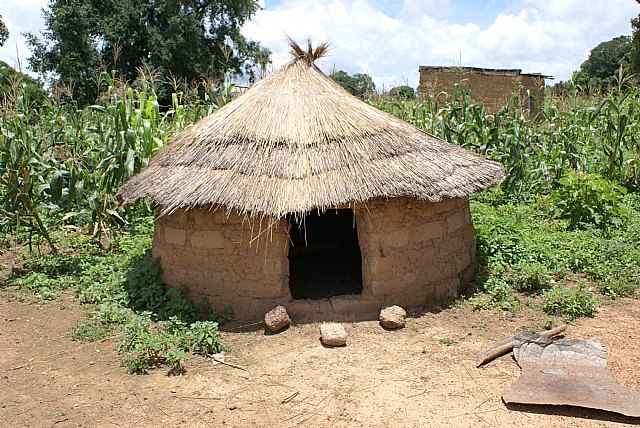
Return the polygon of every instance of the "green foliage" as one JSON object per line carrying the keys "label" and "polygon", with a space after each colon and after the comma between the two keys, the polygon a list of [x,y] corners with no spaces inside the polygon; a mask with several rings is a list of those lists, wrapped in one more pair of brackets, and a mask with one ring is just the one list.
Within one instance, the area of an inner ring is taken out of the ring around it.
{"label": "green foliage", "polygon": [[[637,17],[631,19],[632,32],[631,49],[629,55],[630,71],[636,75],[640,75],[640,13]],[[639,4],[640,1],[636,0]]]}
{"label": "green foliage", "polygon": [[352,76],[344,71],[340,70],[331,74],[331,78],[334,80],[350,93],[355,96],[362,98],[374,92],[376,88],[374,82],[368,74],[355,74]]}
{"label": "green foliage", "polygon": [[628,64],[628,57],[632,49],[631,38],[628,36],[619,36],[607,41],[599,44],[591,50],[588,59],[583,62],[580,67],[580,72],[574,74],[573,79],[576,84],[588,86],[589,85],[601,88],[605,88],[615,85],[617,76],[620,68]]}
{"label": "green foliage", "polygon": [[187,335],[189,339],[189,348],[201,354],[213,354],[221,352],[223,349],[218,330],[218,323],[211,321],[199,321],[192,324],[189,328]]}
{"label": "green foliage", "polygon": [[143,312],[133,316],[123,327],[121,331],[121,338],[117,351],[123,355],[123,364],[130,373],[142,374],[165,363],[173,369],[179,368],[185,360],[186,354],[177,336],[171,333],[170,329],[164,328],[152,321],[150,312]]}
{"label": "green foliage", "polygon": [[132,317],[124,326],[120,334],[121,340],[118,346],[118,350],[123,356],[123,364],[130,373],[145,373],[149,370],[164,364],[168,365],[174,372],[183,372],[182,365],[186,360],[186,352],[189,350],[206,355],[217,353],[225,349],[222,343],[218,328],[218,323],[211,321],[198,321],[188,325],[178,317],[174,316],[165,321],[157,323],[152,320],[152,314],[148,312],[143,312]]}
{"label": "green foliage", "polygon": [[487,293],[470,299],[474,308],[500,307],[504,310],[514,310],[520,308],[521,292],[534,296],[549,293],[563,293],[550,291],[558,284],[577,275],[581,275],[604,294],[613,298],[620,296],[634,296],[638,292],[640,272],[640,204],[636,194],[624,196],[622,203],[628,216],[620,226],[604,233],[596,228],[567,229],[569,222],[558,222],[546,214],[545,206],[534,201],[526,204],[489,204],[483,195],[474,196],[471,206],[477,245],[478,267],[475,281],[476,289]]}
{"label": "green foliage", "polygon": [[3,61],[0,61],[0,101],[4,100],[5,105],[4,108],[15,105],[19,97],[24,93],[26,99],[34,106],[42,106],[47,98],[47,93],[41,82],[24,73],[16,70]]}
{"label": "green foliage", "polygon": [[9,32],[7,28],[2,19],[2,17],[0,14],[0,46],[3,46],[6,41],[9,37]]}
{"label": "green foliage", "polygon": [[616,183],[604,179],[597,174],[589,174],[572,171],[559,180],[559,187],[550,194],[549,200],[553,205],[553,209],[557,217],[568,220],[570,229],[592,225],[601,228],[605,228],[611,225],[620,226],[627,215],[622,206],[622,199],[627,192],[625,188]]}
{"label": "green foliage", "polygon": [[100,104],[79,110],[73,104],[33,109],[26,92],[22,93],[14,107],[15,112],[6,111],[0,118],[0,211],[7,219],[1,226],[15,228],[27,226],[30,238],[35,233],[45,238],[53,250],[56,246],[51,240],[42,217],[46,215],[53,221],[69,224],[77,224],[87,228],[89,233],[98,236],[108,234],[122,226],[127,208],[120,207],[113,194],[123,183],[147,164],[149,160],[177,132],[200,117],[213,111],[214,105],[193,104],[188,112],[178,94],[173,97],[173,108],[162,112],[157,97],[145,80],[140,81],[140,86],[135,88],[118,82],[113,75],[105,74],[104,78],[110,84]]}
{"label": "green foliage", "polygon": [[61,290],[67,289],[72,286],[74,282],[74,278],[66,275],[62,276],[50,277],[43,273],[34,272],[15,280],[15,284],[22,290],[28,290],[34,293],[37,298],[43,301],[55,299]]}
{"label": "green foliage", "polygon": [[414,99],[416,95],[414,88],[407,85],[401,85],[403,86],[398,86],[391,89],[388,94],[391,98],[399,100],[409,100]]}
{"label": "green foliage", "polygon": [[[242,27],[259,8],[255,0],[181,1],[124,0],[97,2],[89,0],[52,0],[44,11],[46,31],[39,36],[28,34],[28,42],[34,53],[29,60],[32,69],[55,80],[68,88],[67,93],[82,106],[94,103],[101,89],[96,79],[102,69],[114,69],[127,80],[133,81],[141,69],[148,69],[158,76],[157,82],[173,82],[174,87],[184,81],[191,82],[209,78],[222,79],[227,70],[253,78],[256,72],[262,72],[270,62],[270,51],[256,42],[246,40],[241,31]],[[170,102],[171,83],[162,83],[158,93],[165,103]]]}
{"label": "green foliage", "polygon": [[545,264],[538,262],[533,262],[529,263],[524,263],[519,266],[505,268],[504,276],[505,282],[511,286],[514,290],[519,292],[538,293],[550,287],[553,280],[553,276],[549,269]]}
{"label": "green foliage", "polygon": [[144,309],[153,313],[158,313],[159,309],[166,303],[167,299],[161,277],[162,270],[158,258],[152,258],[150,249],[141,255],[135,256],[131,261],[131,269],[126,274],[124,282],[124,290],[129,297],[129,302],[132,308],[136,310]]}
{"label": "green foliage", "polygon": [[545,312],[551,315],[559,315],[568,321],[573,321],[576,317],[591,316],[596,312],[596,300],[591,291],[581,285],[573,288],[561,285],[551,289],[544,293],[544,302],[542,308]]}

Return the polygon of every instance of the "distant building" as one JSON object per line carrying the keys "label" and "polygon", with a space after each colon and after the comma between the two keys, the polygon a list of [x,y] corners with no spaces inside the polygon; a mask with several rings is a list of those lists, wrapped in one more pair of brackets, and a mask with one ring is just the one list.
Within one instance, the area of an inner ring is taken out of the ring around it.
{"label": "distant building", "polygon": [[419,66],[420,80],[418,91],[421,98],[427,95],[437,95],[442,93],[451,94],[456,83],[460,84],[461,88],[469,92],[472,102],[484,105],[486,110],[494,113],[504,106],[508,105],[514,93],[518,93],[523,107],[528,109],[532,114],[536,114],[539,110],[544,101],[544,94],[545,79],[553,78],[539,73],[522,73],[520,69],[492,69],[467,67]]}

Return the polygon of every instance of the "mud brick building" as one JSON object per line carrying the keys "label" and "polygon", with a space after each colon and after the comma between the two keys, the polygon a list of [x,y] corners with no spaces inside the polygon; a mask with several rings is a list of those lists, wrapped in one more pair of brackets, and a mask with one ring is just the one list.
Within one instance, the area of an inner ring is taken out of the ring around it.
{"label": "mud brick building", "polygon": [[550,79],[551,77],[536,73],[532,74],[524,73],[519,69],[493,69],[470,67],[419,66],[420,80],[417,92],[421,98],[427,95],[452,94],[456,84],[460,84],[460,89],[465,90],[470,94],[472,102],[484,105],[487,111],[494,112],[509,104],[514,93],[519,95],[521,106],[527,109],[533,114],[538,113],[544,101],[545,78]]}

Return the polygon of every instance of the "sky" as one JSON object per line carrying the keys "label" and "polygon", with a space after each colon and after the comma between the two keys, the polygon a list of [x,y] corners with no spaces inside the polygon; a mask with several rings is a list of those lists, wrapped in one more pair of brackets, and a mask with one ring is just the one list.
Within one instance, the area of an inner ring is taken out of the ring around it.
{"label": "sky", "polygon": [[[617,36],[631,34],[630,19],[640,14],[640,4],[634,0],[347,0],[258,0],[262,8],[242,30],[245,35],[272,50],[274,68],[290,60],[285,34],[302,43],[308,36],[315,42],[327,41],[333,46],[327,57],[317,63],[327,73],[341,69],[351,74],[364,73],[371,75],[379,90],[405,84],[416,87],[418,83],[418,69],[419,65],[442,66],[458,65],[491,68],[517,68],[529,73],[540,73],[553,76],[555,81],[568,80],[597,44]],[[41,9],[47,5],[47,0],[0,0],[0,13],[10,32],[10,38],[0,50],[0,59],[27,72],[29,51],[21,32],[38,32],[44,29]]]}

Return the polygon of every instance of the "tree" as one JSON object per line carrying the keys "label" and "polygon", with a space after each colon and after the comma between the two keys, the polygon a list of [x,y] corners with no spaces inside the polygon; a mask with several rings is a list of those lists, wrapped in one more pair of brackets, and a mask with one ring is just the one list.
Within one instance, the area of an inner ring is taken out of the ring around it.
{"label": "tree", "polygon": [[[630,71],[636,75],[640,75],[640,13],[638,17],[631,19],[631,24],[633,29],[632,36],[631,45],[631,49],[629,55]],[[640,3],[640,0],[635,0],[639,3]]]}
{"label": "tree", "polygon": [[389,96],[396,99],[402,99],[406,100],[415,98],[415,90],[411,87],[407,85],[403,85],[392,88],[389,92]]}
{"label": "tree", "polygon": [[350,93],[355,96],[362,98],[376,90],[375,85],[371,77],[367,74],[355,74],[351,76],[343,70],[339,70],[331,75],[333,79]]}
{"label": "tree", "polygon": [[575,72],[573,77],[574,83],[583,85],[588,84],[594,86],[604,87],[609,86],[615,83],[621,66],[628,66],[628,57],[631,50],[631,38],[628,36],[619,36],[607,41],[599,44],[591,50],[588,59],[581,64],[579,72]]}
{"label": "tree", "polygon": [[[96,75],[103,69],[115,70],[128,80],[136,79],[140,69],[147,67],[165,82],[172,80],[192,82],[205,78],[222,78],[227,72],[247,75],[251,81],[256,66],[264,68],[270,61],[270,52],[258,43],[246,40],[240,31],[242,26],[259,8],[256,0],[51,0],[44,14],[46,30],[39,37],[29,33],[28,42],[33,51],[30,63],[32,69],[72,88],[74,99],[83,104],[92,102],[97,95]],[[171,89],[165,84],[165,92]]]}
{"label": "tree", "polygon": [[9,32],[7,28],[2,19],[2,17],[0,14],[0,46],[3,46],[6,41],[9,37]]}
{"label": "tree", "polygon": [[47,92],[43,87],[42,83],[28,75],[18,71],[4,62],[0,60],[0,102],[6,99],[16,99],[23,91],[29,102],[37,105],[41,105],[47,97]]}

